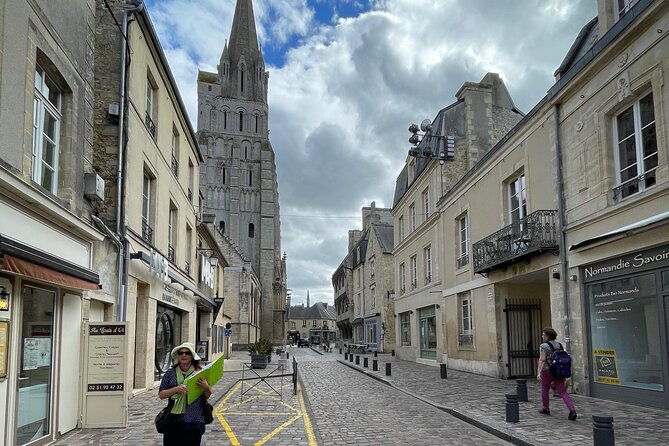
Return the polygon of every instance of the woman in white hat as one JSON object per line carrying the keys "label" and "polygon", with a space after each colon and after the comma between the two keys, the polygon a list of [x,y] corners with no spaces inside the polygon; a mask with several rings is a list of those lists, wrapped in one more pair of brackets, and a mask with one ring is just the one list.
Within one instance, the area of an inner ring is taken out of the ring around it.
{"label": "woman in white hat", "polygon": [[172,402],[171,417],[171,426],[163,438],[163,446],[199,446],[205,430],[204,412],[206,401],[211,396],[211,389],[205,379],[199,379],[198,384],[203,390],[203,394],[190,404],[186,403],[188,391],[184,380],[202,368],[198,362],[202,359],[198,356],[192,343],[186,342],[171,350],[171,357],[175,363],[164,375],[161,382],[159,394],[160,399],[170,398]]}

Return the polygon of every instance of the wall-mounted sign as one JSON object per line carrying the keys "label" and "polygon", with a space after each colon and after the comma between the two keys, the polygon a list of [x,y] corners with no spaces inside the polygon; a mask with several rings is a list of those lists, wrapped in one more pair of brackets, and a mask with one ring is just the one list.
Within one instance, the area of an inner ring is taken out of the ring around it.
{"label": "wall-mounted sign", "polygon": [[200,281],[209,288],[213,288],[214,280],[214,273],[213,268],[210,261],[208,257],[204,256],[201,256]]}
{"label": "wall-mounted sign", "polygon": [[158,252],[154,250],[151,250],[150,255],[150,268],[163,282],[168,283],[170,282],[169,275],[169,262]]}
{"label": "wall-mounted sign", "polygon": [[592,281],[627,274],[634,272],[669,266],[669,247],[664,246],[630,254],[590,265],[583,268],[583,278],[584,282]]}
{"label": "wall-mounted sign", "polygon": [[207,361],[208,359],[208,343],[207,339],[202,341],[197,341],[196,344],[196,353],[200,356],[202,360]]}
{"label": "wall-mounted sign", "polygon": [[4,321],[0,321],[0,378],[5,378],[7,375],[7,363],[9,343],[9,321]]}
{"label": "wall-mounted sign", "polygon": [[621,382],[618,372],[616,360],[616,354],[614,349],[593,349],[595,376],[595,380],[601,383],[619,385]]}

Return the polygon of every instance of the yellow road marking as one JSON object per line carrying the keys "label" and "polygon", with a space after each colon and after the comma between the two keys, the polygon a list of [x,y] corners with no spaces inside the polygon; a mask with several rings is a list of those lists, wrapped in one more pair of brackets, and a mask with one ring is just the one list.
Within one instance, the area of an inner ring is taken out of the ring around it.
{"label": "yellow road marking", "polygon": [[217,414],[217,418],[218,418],[226,433],[230,441],[232,446],[241,446],[235,435],[227,422],[224,418],[222,414]]}
{"label": "yellow road marking", "polygon": [[290,425],[297,420],[302,417],[302,413],[298,412],[298,414],[275,429],[253,445],[256,446],[260,446],[262,445],[275,436],[281,431]]}
{"label": "yellow road marking", "polygon": [[298,391],[298,398],[303,415],[305,431],[307,435],[308,445],[311,446],[318,446],[312,424],[304,403],[304,398],[303,400],[301,386]]}

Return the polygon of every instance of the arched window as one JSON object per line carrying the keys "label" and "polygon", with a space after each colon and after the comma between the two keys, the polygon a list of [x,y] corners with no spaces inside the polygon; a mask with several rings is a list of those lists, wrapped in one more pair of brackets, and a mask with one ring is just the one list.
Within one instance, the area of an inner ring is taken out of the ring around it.
{"label": "arched window", "polygon": [[254,236],[255,228],[253,223],[250,223],[248,229],[248,234],[249,238],[254,238]]}
{"label": "arched window", "polygon": [[222,176],[221,174],[222,184],[224,184],[225,185],[227,181],[227,170],[224,166],[222,169]]}
{"label": "arched window", "polygon": [[248,186],[251,187],[253,186],[253,172],[250,168],[248,174]]}
{"label": "arched window", "polygon": [[244,159],[248,159],[248,147],[245,147],[244,150]]}
{"label": "arched window", "polygon": [[225,233],[225,223],[222,219],[219,223],[219,229],[221,233]]}
{"label": "arched window", "polygon": [[259,117],[256,113],[255,118],[255,133],[259,133]]}
{"label": "arched window", "polygon": [[243,112],[240,111],[239,114],[239,130],[240,132],[243,131]]}
{"label": "arched window", "polygon": [[227,129],[227,112],[225,109],[223,112],[223,128],[226,129]]}

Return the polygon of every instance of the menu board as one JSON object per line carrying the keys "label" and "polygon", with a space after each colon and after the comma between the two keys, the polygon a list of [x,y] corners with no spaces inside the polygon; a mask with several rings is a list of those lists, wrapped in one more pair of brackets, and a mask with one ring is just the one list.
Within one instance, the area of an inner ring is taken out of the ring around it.
{"label": "menu board", "polygon": [[92,392],[123,391],[124,387],[126,356],[126,336],[125,325],[98,325],[90,324],[88,328],[88,350],[87,391]]}

